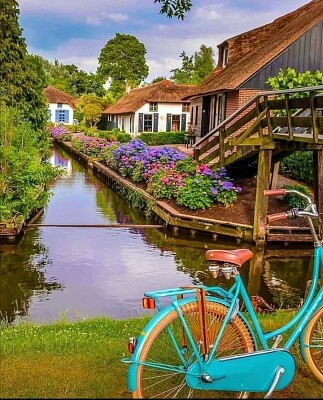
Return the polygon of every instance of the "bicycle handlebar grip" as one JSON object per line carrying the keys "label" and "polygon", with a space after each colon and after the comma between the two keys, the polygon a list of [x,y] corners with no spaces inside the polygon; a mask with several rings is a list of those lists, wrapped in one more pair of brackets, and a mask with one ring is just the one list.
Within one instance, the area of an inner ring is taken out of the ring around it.
{"label": "bicycle handlebar grip", "polygon": [[276,189],[274,190],[264,190],[264,195],[267,196],[271,196],[284,195],[282,196],[286,195],[286,189]]}
{"label": "bicycle handlebar grip", "polygon": [[273,222],[275,221],[284,220],[288,219],[288,216],[286,212],[281,212],[283,213],[272,214],[267,216],[267,223]]}

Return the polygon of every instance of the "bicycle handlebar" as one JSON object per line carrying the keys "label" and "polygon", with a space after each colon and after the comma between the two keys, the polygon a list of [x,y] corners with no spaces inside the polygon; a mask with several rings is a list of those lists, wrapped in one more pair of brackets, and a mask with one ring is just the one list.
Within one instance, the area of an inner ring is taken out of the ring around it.
{"label": "bicycle handlebar", "polygon": [[284,196],[289,193],[293,193],[299,196],[306,201],[307,205],[304,210],[300,210],[296,208],[291,209],[285,212],[275,214],[267,215],[267,223],[277,221],[290,219],[294,219],[300,217],[306,218],[315,242],[319,241],[313,224],[312,219],[319,219],[319,215],[316,206],[312,201],[311,198],[303,193],[293,189],[276,189],[274,190],[264,190],[264,196]]}
{"label": "bicycle handlebar", "polygon": [[287,212],[281,212],[283,213],[272,214],[267,216],[267,223],[273,222],[276,221],[289,219],[288,218]]}

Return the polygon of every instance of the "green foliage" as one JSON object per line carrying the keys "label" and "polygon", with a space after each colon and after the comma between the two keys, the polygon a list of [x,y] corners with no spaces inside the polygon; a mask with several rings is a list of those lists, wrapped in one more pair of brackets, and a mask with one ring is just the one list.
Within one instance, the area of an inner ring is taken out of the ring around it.
{"label": "green foliage", "polygon": [[[323,72],[318,70],[313,73],[309,71],[302,73],[298,73],[292,68],[287,68],[287,70],[285,71],[281,69],[277,75],[269,78],[267,82],[273,90],[279,90],[306,87],[323,85]],[[295,94],[295,97],[305,96],[308,94],[304,93],[302,94]]]}
{"label": "green foliage", "polygon": [[171,70],[172,74],[170,79],[177,83],[191,83],[198,84],[213,71],[214,67],[214,52],[212,48],[202,44],[199,51],[194,53],[194,55],[189,57],[184,51],[179,55],[182,59],[182,67]]}
{"label": "green foliage", "polygon": [[50,85],[56,88],[64,91],[76,97],[79,97],[85,94],[92,93],[96,94],[98,96],[104,96],[106,91],[103,86],[104,82],[98,74],[90,73],[78,69],[78,67],[73,64],[69,65],[65,65],[59,62],[56,58],[53,64],[43,57],[38,56],[44,68],[46,80],[46,86]]}
{"label": "green foliage", "polygon": [[53,168],[49,163],[44,160],[44,151],[45,145],[41,141],[47,141],[47,133],[42,139],[39,135],[33,128],[30,122],[26,122],[22,114],[12,109],[1,107],[0,110],[0,221],[4,222],[20,220],[24,220],[31,216],[33,212],[45,206],[51,193],[46,190],[46,183],[60,174],[61,170],[57,168]]}
{"label": "green foliage", "polygon": [[[280,69],[279,73],[274,77],[270,77],[267,82],[273,90],[280,90],[323,85],[323,72],[318,70],[313,73],[309,71],[302,73],[298,73],[292,68],[287,68],[286,71]],[[306,152],[303,151],[299,152],[295,152],[281,161],[280,166],[280,172],[297,180],[305,182],[309,184],[313,184],[313,156],[312,152]],[[305,92],[293,94],[293,97],[297,97],[308,96],[308,93]]]}
{"label": "green foliage", "polygon": [[147,188],[147,192],[153,195],[157,199],[166,198],[164,199],[169,199],[173,197],[177,190],[182,178],[180,178],[177,172],[168,168],[160,168],[156,173],[152,175],[148,183]]}
{"label": "green foliage", "polygon": [[140,139],[146,144],[150,146],[160,145],[175,144],[180,144],[184,143],[184,132],[156,132],[150,133],[146,132],[148,133],[142,133],[136,137]]}
{"label": "green foliage", "polygon": [[131,136],[131,135],[125,132],[117,132],[116,135],[116,140],[121,143],[126,143],[130,141],[132,137]]}
{"label": "green foliage", "polygon": [[180,84],[190,83],[193,81],[194,65],[193,56],[188,56],[185,52],[183,50],[179,57],[182,58],[182,64],[181,68],[177,68],[170,71],[172,74],[169,78],[175,82],[175,83]]}
{"label": "green foliage", "polygon": [[[284,199],[286,202],[289,208],[297,208],[303,210],[307,206],[307,202],[301,198],[296,194],[292,193],[288,193],[290,194],[285,195]],[[285,189],[288,189],[297,190],[302,193],[310,197],[311,197],[311,193],[309,189],[305,186],[300,184],[297,184],[293,185],[284,185]]]}
{"label": "green foliage", "polygon": [[204,209],[211,206],[214,201],[214,197],[211,192],[212,182],[207,176],[200,175],[200,176],[191,177],[191,176],[184,178],[184,186],[179,188],[176,193],[176,204],[186,207],[190,209]]}
{"label": "green foliage", "polygon": [[89,93],[91,94],[86,94],[80,97],[77,101],[77,110],[83,114],[83,121],[85,122],[86,126],[95,127],[98,123],[106,105],[105,101],[93,93]]}
{"label": "green foliage", "polygon": [[189,12],[193,4],[190,0],[154,0],[154,3],[159,3],[162,5],[160,11],[161,14],[166,14],[168,18],[171,18],[176,17],[179,19],[183,20],[186,12]]}
{"label": "green foliage", "polygon": [[43,89],[45,86],[44,77],[44,73],[38,59],[28,54],[26,44],[18,21],[19,13],[19,8],[17,0],[1,0],[0,5],[0,44],[0,58],[1,62],[0,75],[0,104],[10,107],[18,107],[22,112],[26,121],[31,122],[34,129],[42,129],[47,119],[47,109],[44,98]]}
{"label": "green foliage", "polygon": [[296,151],[289,156],[283,159],[280,163],[280,173],[281,173],[299,181],[304,182],[310,185],[312,185],[314,181],[313,168],[314,168],[313,163],[313,153],[310,151]]}
{"label": "green foliage", "polygon": [[108,92],[110,92],[112,97],[119,98],[124,93],[125,85],[129,84],[133,87],[137,86],[148,76],[149,68],[145,60],[146,49],[143,43],[139,42],[135,36],[117,33],[115,37],[107,42],[105,46],[101,50],[98,61],[98,73],[104,81],[111,80],[111,84]]}
{"label": "green foliage", "polygon": [[168,79],[165,77],[158,77],[154,79],[149,83],[152,84],[157,83],[159,82]]}

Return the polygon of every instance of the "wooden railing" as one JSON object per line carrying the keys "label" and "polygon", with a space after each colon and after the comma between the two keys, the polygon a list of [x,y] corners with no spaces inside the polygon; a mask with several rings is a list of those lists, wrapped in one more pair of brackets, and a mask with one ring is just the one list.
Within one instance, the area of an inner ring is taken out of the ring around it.
{"label": "wooden railing", "polygon": [[282,141],[289,143],[294,142],[297,150],[297,143],[303,150],[313,150],[323,143],[323,85],[304,88],[265,92],[258,95],[230,116],[197,142],[193,147],[195,160],[218,167],[223,167],[240,159],[249,157],[261,148],[275,149],[284,148]]}

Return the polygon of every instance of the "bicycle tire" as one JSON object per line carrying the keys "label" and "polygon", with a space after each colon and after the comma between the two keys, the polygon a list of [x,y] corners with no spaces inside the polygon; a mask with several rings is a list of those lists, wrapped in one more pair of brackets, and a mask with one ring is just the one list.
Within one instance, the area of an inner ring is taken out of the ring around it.
{"label": "bicycle tire", "polygon": [[[133,393],[133,398],[165,398],[169,397],[176,398],[183,398],[187,397],[196,398],[212,398],[212,394],[217,398],[223,398],[227,397],[231,398],[235,394],[240,398],[246,398],[250,394],[246,392],[219,392],[211,391],[193,390],[186,385],[185,374],[151,368],[141,364],[138,368],[136,384],[137,389]],[[180,360],[166,330],[167,327],[171,327],[173,332],[176,336],[177,343],[180,343],[182,336],[182,326],[176,310],[172,310],[157,324],[146,339],[139,357],[139,362],[152,361],[178,366],[182,365]],[[215,356],[221,356],[245,353],[255,351],[253,338],[247,326],[239,314],[226,328]],[[206,306],[206,321],[209,343],[213,343],[223,319],[227,312],[228,307],[217,302],[207,301]],[[190,328],[196,344],[200,344],[200,340],[201,336],[200,332],[198,310],[198,303],[196,301],[180,306],[186,321]],[[188,361],[192,355],[191,345],[187,343],[185,358]],[[191,364],[195,360],[191,358]]]}
{"label": "bicycle tire", "polygon": [[323,307],[320,307],[318,311],[314,315],[309,322],[306,328],[304,336],[304,351],[306,359],[307,364],[309,368],[315,377],[323,384]]}

